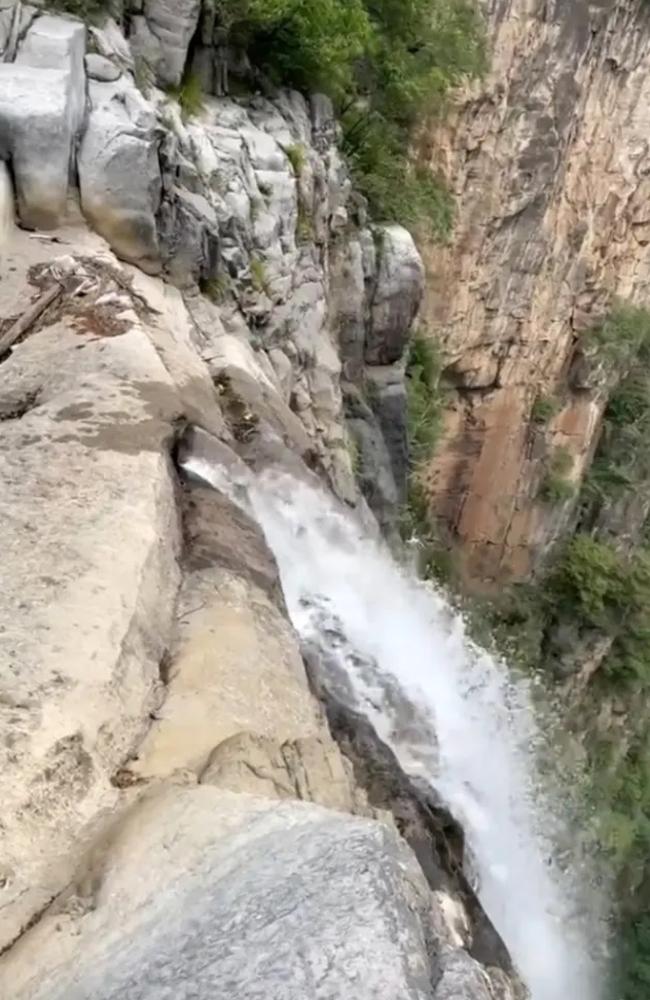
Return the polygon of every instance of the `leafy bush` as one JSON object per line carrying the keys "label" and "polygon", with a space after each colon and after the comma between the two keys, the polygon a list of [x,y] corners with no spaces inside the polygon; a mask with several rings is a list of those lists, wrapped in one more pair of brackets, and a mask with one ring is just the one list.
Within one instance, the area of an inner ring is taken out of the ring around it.
{"label": "leafy bush", "polygon": [[612,310],[602,323],[590,332],[589,339],[595,346],[599,355],[607,362],[620,368],[625,366],[645,351],[650,350],[650,312],[645,308],[618,301]]}
{"label": "leafy bush", "polygon": [[423,332],[416,330],[411,342],[407,368],[408,413],[409,441],[411,460],[414,466],[431,457],[439,437],[442,413],[442,401],[439,387],[441,368],[440,354],[437,343]]}
{"label": "leafy bush", "polygon": [[650,915],[645,915],[628,919],[623,930],[620,960],[619,980],[616,986],[616,995],[623,1000],[646,1000],[650,994]]}
{"label": "leafy bush", "polygon": [[585,482],[584,497],[591,520],[595,521],[599,511],[605,505],[613,502],[626,494],[635,494],[646,486],[650,476],[650,372],[646,361],[642,358],[634,363],[628,374],[613,391],[604,414],[603,426],[596,456]]}
{"label": "leafy bush", "polygon": [[542,500],[553,504],[560,503],[574,496],[575,492],[575,487],[568,477],[573,464],[571,456],[567,449],[560,447],[554,451],[549,461],[548,466],[541,483],[539,495]]}
{"label": "leafy bush", "polygon": [[246,48],[254,65],[258,66],[276,83],[288,84],[302,90],[323,90],[332,97],[344,125],[344,144],[356,180],[378,219],[428,223],[438,236],[446,235],[452,221],[451,200],[443,185],[427,170],[414,167],[409,156],[412,128],[422,115],[439,111],[449,90],[465,77],[482,72],[485,60],[482,24],[473,0],[214,0],[216,12],[232,43]]}
{"label": "leafy bush", "polygon": [[250,263],[250,269],[251,283],[256,292],[261,293],[269,294],[270,287],[265,264],[261,258],[257,257],[252,257]]}
{"label": "leafy bush", "polygon": [[411,341],[407,365],[407,398],[410,464],[407,502],[401,516],[400,530],[403,538],[408,539],[417,538],[420,552],[420,573],[427,578],[445,579],[450,568],[445,564],[445,554],[441,548],[431,521],[423,474],[427,462],[432,456],[439,439],[442,423],[442,394],[440,384],[442,366],[439,346],[436,340],[422,330],[416,330]]}
{"label": "leafy bush", "polygon": [[227,272],[222,272],[217,275],[207,280],[201,282],[201,292],[213,302],[218,305],[223,304],[227,297],[232,287],[232,282],[230,276]]}
{"label": "leafy bush", "polygon": [[535,398],[531,412],[531,418],[534,423],[539,424],[545,424],[549,422],[556,413],[558,409],[558,404],[556,400],[548,396],[540,395]]}

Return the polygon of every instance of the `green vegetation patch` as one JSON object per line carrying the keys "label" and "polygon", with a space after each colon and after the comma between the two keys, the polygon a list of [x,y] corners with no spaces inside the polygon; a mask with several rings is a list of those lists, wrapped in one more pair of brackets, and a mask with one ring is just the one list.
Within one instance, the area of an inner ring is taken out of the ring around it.
{"label": "green vegetation patch", "polygon": [[344,148],[357,184],[367,198],[376,221],[398,221],[414,225],[425,225],[441,239],[449,233],[453,219],[452,201],[442,182],[434,176],[427,164],[417,167],[411,154],[413,130],[424,117],[442,110],[447,93],[464,79],[481,73],[485,67],[485,46],[483,26],[474,0],[214,0],[216,12],[232,43],[247,50],[253,64],[261,68],[273,83],[293,86],[305,92],[322,91],[331,96],[344,128]]}
{"label": "green vegetation patch", "polygon": [[168,91],[169,95],[179,102],[183,119],[188,120],[200,114],[203,110],[205,98],[202,88],[199,76],[195,73],[189,72],[184,77],[181,83],[178,87],[171,87]]}
{"label": "green vegetation patch", "polygon": [[574,464],[570,453],[565,447],[558,447],[551,455],[540,486],[539,497],[549,504],[559,504],[573,497],[576,491],[575,486],[568,477]]}

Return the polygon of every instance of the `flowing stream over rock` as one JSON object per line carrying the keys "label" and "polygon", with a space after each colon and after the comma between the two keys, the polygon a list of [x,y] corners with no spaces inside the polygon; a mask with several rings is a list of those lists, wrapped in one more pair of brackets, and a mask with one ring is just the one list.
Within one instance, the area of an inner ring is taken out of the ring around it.
{"label": "flowing stream over rock", "polygon": [[286,475],[268,472],[258,476],[228,472],[195,457],[184,463],[185,470],[227,493],[255,514],[277,559],[290,616],[307,650],[317,648],[325,686],[351,707],[367,716],[411,776],[430,784],[464,826],[471,861],[469,875],[492,922],[502,936],[534,1000],[598,1000],[601,976],[594,955],[598,950],[599,902],[593,897],[588,874],[576,864],[556,864],[553,847],[561,829],[560,790],[553,796],[541,787],[534,758],[540,740],[526,685],[511,678],[505,665],[478,648],[466,637],[464,622],[441,593],[398,564],[382,544],[371,538],[348,513],[317,489]]}

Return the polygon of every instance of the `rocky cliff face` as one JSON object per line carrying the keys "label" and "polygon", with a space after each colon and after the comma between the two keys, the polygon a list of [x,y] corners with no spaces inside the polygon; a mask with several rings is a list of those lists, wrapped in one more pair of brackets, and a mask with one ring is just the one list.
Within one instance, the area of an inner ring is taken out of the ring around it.
{"label": "rocky cliff face", "polygon": [[[90,26],[32,5],[1,0],[0,13],[0,505],[5,531],[0,632],[0,784],[4,811],[0,828],[0,993],[18,1000],[180,996],[237,998],[374,997],[513,999],[520,994],[507,955],[461,874],[462,835],[449,816],[425,802],[370,732],[361,755],[348,722],[338,745],[307,678],[299,644],[286,615],[276,567],[258,526],[223,496],[182,476],[176,458],[201,455],[227,466],[280,461],[301,476],[317,476],[374,527],[353,473],[353,460],[373,508],[390,531],[405,484],[406,429],[403,355],[424,282],[421,260],[404,229],[370,227],[337,150],[337,127],[327,100],[287,93],[236,100],[206,96],[202,110],[187,121],[161,85],[178,84],[199,27],[200,3],[148,0],[122,22]],[[200,51],[211,52],[202,27]]]}
{"label": "rocky cliff face", "polygon": [[[464,580],[475,587],[529,577],[571,518],[571,499],[551,504],[539,496],[543,477],[561,454],[567,483],[578,483],[594,453],[607,394],[607,374],[588,362],[588,330],[599,323],[615,295],[639,303],[646,300],[650,275],[648,204],[648,147],[650,80],[650,24],[647,10],[636,2],[528,0],[491,0],[486,6],[493,55],[490,74],[484,85],[461,96],[450,126],[430,137],[437,165],[440,157],[458,200],[458,217],[451,243],[427,252],[429,276],[425,317],[443,342],[449,391],[443,440],[426,478],[431,511],[447,541],[456,551]],[[542,417],[544,400],[554,403]]]}

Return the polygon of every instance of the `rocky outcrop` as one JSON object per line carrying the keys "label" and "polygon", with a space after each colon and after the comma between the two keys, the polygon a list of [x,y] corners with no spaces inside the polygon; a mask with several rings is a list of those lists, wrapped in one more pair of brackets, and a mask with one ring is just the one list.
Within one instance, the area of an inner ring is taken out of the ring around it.
{"label": "rocky outcrop", "polygon": [[158,156],[159,139],[154,111],[130,80],[123,74],[116,82],[100,82],[93,80],[89,83],[90,111],[77,158],[81,208],[92,227],[102,236],[122,259],[133,262],[148,273],[156,273],[161,267],[156,218],[160,206],[162,186]]}
{"label": "rocky outcrop", "polygon": [[[368,486],[369,474],[360,476],[366,493],[387,531],[395,528],[398,505],[405,497],[406,403],[402,358],[422,293],[423,266],[410,234],[398,226],[368,227],[362,202],[352,195],[351,183],[337,147],[338,128],[328,99],[288,93],[239,101],[205,95],[194,117],[183,116],[172,95],[155,87],[179,84],[201,5],[191,0],[180,7],[151,0],[140,13],[124,16],[130,33],[128,42],[114,20],[88,29],[73,19],[40,15],[15,30],[0,68],[8,80],[0,100],[0,123],[5,99],[5,146],[0,138],[0,158],[10,160],[17,187],[19,221],[25,226],[57,226],[77,197],[85,219],[118,256],[150,274],[163,273],[184,290],[211,371],[242,404],[263,413],[276,434],[320,468],[340,497],[353,504],[358,498],[350,431],[374,448],[373,463],[385,484],[379,492]],[[341,382],[350,382],[361,394],[376,365],[384,366],[380,388],[348,429]],[[198,285],[212,302],[198,299]],[[30,86],[22,77],[30,66]]]}
{"label": "rocky outcrop", "polygon": [[378,232],[377,265],[375,287],[370,309],[370,324],[366,339],[365,354],[368,363],[386,365],[399,361],[404,354],[411,326],[418,311],[424,290],[424,273],[422,261],[411,236],[406,230],[398,226],[389,226]]}
{"label": "rocky outcrop", "polygon": [[[85,106],[85,86],[84,57],[86,29],[80,22],[57,17],[41,16],[32,23],[16,51],[14,62],[0,62],[0,159],[11,160],[21,221],[28,227],[47,228],[56,225],[65,214],[74,143],[82,123]],[[15,17],[19,18],[21,5],[17,5]]]}
{"label": "rocky outcrop", "polygon": [[[91,998],[105,1000],[136,996],[153,1000],[166,992],[177,995],[190,989],[197,998],[287,1000],[348,996],[351,989],[361,998],[430,1000],[439,971],[428,946],[432,928],[431,903],[422,874],[404,843],[385,826],[301,804],[281,803],[223,792],[205,786],[172,789],[143,803],[124,824],[103,857],[89,863],[100,883],[97,907],[80,919],[69,899],[66,912],[45,919],[0,971],[0,981],[20,1000]],[[29,949],[30,967],[23,964]]]}
{"label": "rocky outcrop", "polygon": [[[450,393],[444,440],[427,477],[432,515],[456,553],[466,581],[476,585],[529,576],[567,524],[570,505],[540,502],[539,485],[550,457],[561,447],[571,456],[568,478],[576,484],[592,458],[607,390],[598,378],[575,378],[586,330],[597,324],[613,295],[644,303],[650,277],[645,206],[647,199],[647,156],[646,145],[650,42],[647,17],[637,3],[546,3],[523,0],[493,0],[488,6],[492,67],[485,84],[461,95],[451,126],[430,136],[437,165],[442,162],[459,204],[454,234],[449,246],[433,248],[427,254],[429,277],[425,318],[444,344]],[[531,416],[536,398],[551,398],[557,403],[554,414],[541,426]]]}

